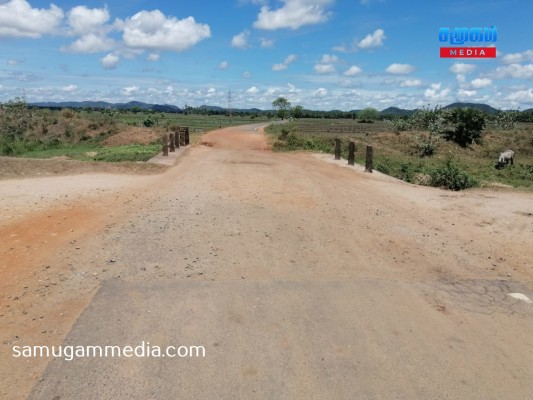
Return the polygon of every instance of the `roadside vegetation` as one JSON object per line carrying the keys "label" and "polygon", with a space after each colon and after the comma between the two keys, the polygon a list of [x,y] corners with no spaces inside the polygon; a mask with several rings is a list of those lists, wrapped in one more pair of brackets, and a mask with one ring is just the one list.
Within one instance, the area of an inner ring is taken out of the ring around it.
{"label": "roadside vegetation", "polygon": [[[286,119],[285,124],[273,124],[267,128],[274,151],[305,150],[332,153],[335,138],[341,138],[343,158],[347,155],[348,142],[352,139],[356,144],[356,161],[363,163],[364,147],[368,144],[374,147],[374,169],[409,182],[458,190],[476,186],[487,187],[510,186],[533,191],[533,115],[531,111],[502,111],[492,114],[472,108],[432,109],[428,107],[405,114],[385,115],[372,108],[356,111],[311,111],[292,105],[282,97],[272,102],[273,110],[228,113],[224,110],[186,107],[181,113],[160,112],[133,107],[127,110],[109,109],[52,109],[31,107],[21,99],[15,99],[0,105],[0,156],[36,158],[49,158],[56,157],[86,161],[146,161],[159,152],[161,134],[166,132],[173,126],[189,126],[193,144],[205,132],[222,127],[268,121],[274,118]],[[515,151],[515,164],[501,169],[494,168],[500,152],[508,149]]]}
{"label": "roadside vegetation", "polygon": [[[408,116],[381,116],[372,109],[363,110],[354,119],[320,119],[298,118],[281,125],[271,125],[267,129],[274,151],[306,150],[333,153],[335,137],[341,139],[342,157],[347,158],[349,140],[356,142],[356,162],[364,163],[365,145],[374,146],[374,169],[411,183],[440,187],[452,190],[460,190],[472,187],[500,187],[509,186],[533,191],[533,123],[522,121],[530,116],[516,111],[501,111],[495,115],[488,115],[481,111],[473,109],[444,109],[437,107],[420,109]],[[495,168],[500,152],[511,148],[515,153],[515,164],[499,170]]]}
{"label": "roadside vegetation", "polygon": [[128,110],[106,109],[52,109],[31,107],[20,98],[0,104],[0,156],[39,158],[59,157],[87,161],[104,161],[108,162],[131,161],[145,161],[157,154],[160,150],[160,137],[173,126],[188,126],[191,133],[191,142],[195,143],[204,132],[222,127],[268,121],[269,115],[228,115],[206,112],[189,107],[182,113],[166,113],[134,108]]}

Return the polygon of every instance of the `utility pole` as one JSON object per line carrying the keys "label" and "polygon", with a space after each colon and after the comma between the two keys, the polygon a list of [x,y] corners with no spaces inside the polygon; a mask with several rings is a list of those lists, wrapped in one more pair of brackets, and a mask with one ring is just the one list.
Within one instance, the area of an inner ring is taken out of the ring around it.
{"label": "utility pole", "polygon": [[231,88],[228,92],[228,110],[229,114],[230,124],[232,123],[232,113],[231,100],[232,102],[231,95]]}

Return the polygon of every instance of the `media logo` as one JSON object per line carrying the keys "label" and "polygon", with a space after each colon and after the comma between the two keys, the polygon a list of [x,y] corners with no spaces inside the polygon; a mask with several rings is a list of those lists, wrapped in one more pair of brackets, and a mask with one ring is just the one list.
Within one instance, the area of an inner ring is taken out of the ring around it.
{"label": "media logo", "polygon": [[[489,28],[440,28],[439,33],[439,42],[443,43],[448,43],[452,45],[463,45],[468,42],[473,43],[486,43],[490,44],[496,42],[498,37],[497,28],[493,26]],[[440,47],[440,58],[496,58],[496,47],[492,46],[485,46],[481,47],[477,46],[471,47],[462,46],[460,47],[455,46],[451,47]]]}

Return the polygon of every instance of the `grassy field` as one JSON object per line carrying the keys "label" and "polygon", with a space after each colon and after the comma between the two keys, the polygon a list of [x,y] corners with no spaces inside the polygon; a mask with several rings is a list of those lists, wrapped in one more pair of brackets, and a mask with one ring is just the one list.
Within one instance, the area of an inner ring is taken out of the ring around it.
{"label": "grassy field", "polygon": [[[113,119],[118,123],[124,125],[144,127],[144,122],[150,118],[154,123],[153,128],[163,128],[174,125],[181,126],[188,126],[191,132],[205,132],[216,129],[225,127],[269,121],[266,117],[242,116],[230,116],[210,115],[188,115],[172,113],[165,113],[121,112],[113,115]],[[80,116],[87,119],[100,119],[99,112],[94,112],[80,111]]]}
{"label": "grassy field", "polygon": [[12,140],[0,137],[0,155],[33,158],[45,158],[60,157],[77,160],[114,162],[129,161],[145,161],[157,154],[160,150],[160,139],[162,134],[168,132],[177,126],[189,126],[191,143],[195,143],[203,133],[221,127],[263,122],[269,119],[250,116],[244,117],[212,116],[204,115],[189,115],[166,113],[71,110],[52,111],[44,109],[32,111],[31,116],[32,121],[27,131]]}
{"label": "grassy field", "polygon": [[[482,142],[466,147],[462,147],[452,142],[441,139],[435,155],[421,158],[415,145],[423,132],[409,132],[393,133],[386,122],[360,123],[356,120],[301,119],[282,125],[273,125],[267,128],[274,149],[279,151],[306,150],[334,153],[334,138],[341,138],[343,158],[347,156],[348,141],[353,140],[356,144],[356,162],[363,163],[366,145],[372,145],[374,149],[374,166],[377,170],[412,183],[428,184],[429,175],[449,161],[459,169],[465,172],[480,186],[494,187],[506,185],[527,190],[533,190],[533,124],[520,124],[514,129],[506,131],[489,126],[485,130]],[[499,170],[495,168],[499,153],[507,149],[513,149],[515,153],[515,165]]]}

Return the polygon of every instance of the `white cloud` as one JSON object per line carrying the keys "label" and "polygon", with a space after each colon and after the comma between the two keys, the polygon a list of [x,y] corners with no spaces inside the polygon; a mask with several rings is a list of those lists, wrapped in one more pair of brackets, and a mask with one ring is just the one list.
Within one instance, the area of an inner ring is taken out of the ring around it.
{"label": "white cloud", "polygon": [[316,64],[314,67],[315,72],[319,74],[328,74],[336,72],[335,66],[332,64]]}
{"label": "white cloud", "polygon": [[281,63],[277,64],[275,64],[272,66],[272,70],[275,71],[282,71],[287,69],[289,67],[285,64]]}
{"label": "white cloud", "polygon": [[117,55],[113,54],[108,54],[100,60],[101,64],[104,69],[115,69],[119,63],[120,59]]}
{"label": "white cloud", "polygon": [[70,93],[75,91],[79,88],[76,85],[72,84],[67,86],[66,86],[60,89],[64,92],[66,92]]}
{"label": "white cloud", "polygon": [[254,27],[259,29],[272,30],[287,28],[296,29],[306,25],[310,25],[322,23],[328,20],[329,14],[325,9],[335,1],[333,0],[282,0],[283,6],[275,10],[271,10],[268,6],[262,6],[256,21],[254,23]]}
{"label": "white cloud", "polygon": [[487,74],[496,79],[512,78],[519,79],[533,79],[533,64],[527,64],[523,65],[517,64],[511,64],[506,66],[496,68],[496,70],[489,74]]}
{"label": "white cloud", "polygon": [[42,9],[34,8],[25,0],[11,0],[0,4],[0,37],[16,37],[39,38],[43,35],[54,33],[59,27],[64,17],[64,11],[52,3],[48,9]]}
{"label": "white cloud", "polygon": [[260,41],[260,46],[263,48],[272,48],[274,45],[274,41],[269,39],[261,38]]}
{"label": "white cloud", "polygon": [[6,64],[10,66],[15,66],[20,64],[26,61],[24,60],[14,59],[10,59],[6,61]]}
{"label": "white cloud", "polygon": [[363,39],[358,43],[358,47],[362,49],[369,49],[383,46],[383,42],[386,38],[384,31],[384,30],[380,29],[376,29],[372,34],[369,34]]}
{"label": "white cloud", "polygon": [[110,15],[107,7],[99,9],[98,8],[90,9],[85,6],[76,6],[69,11],[67,15],[68,24],[75,35],[84,35],[88,33],[101,33],[102,26],[108,22],[110,18]]}
{"label": "white cloud", "polygon": [[228,68],[229,66],[229,65],[228,61],[222,61],[218,66],[219,69],[223,70]]}
{"label": "white cloud", "polygon": [[332,50],[333,51],[341,52],[343,53],[347,53],[351,51],[353,51],[353,49],[349,49],[346,45],[342,44],[344,45],[338,45],[333,47]]}
{"label": "white cloud", "polygon": [[296,61],[297,57],[296,55],[292,54],[290,55],[286,58],[284,62],[285,64],[289,64],[295,61]]}
{"label": "white cloud", "polygon": [[61,51],[76,53],[94,53],[106,51],[113,49],[116,45],[115,41],[106,36],[113,28],[106,23],[110,20],[110,15],[107,7],[90,9],[85,6],[76,6],[67,13],[67,21],[69,28],[68,33],[74,35],[81,36],[70,45],[61,47]]}
{"label": "white cloud", "polygon": [[506,100],[523,103],[529,104],[533,104],[533,88],[528,88],[528,89],[516,91],[517,92],[512,93],[506,97]]}
{"label": "white cloud", "polygon": [[463,98],[471,97],[476,95],[478,91],[474,90],[470,90],[460,89],[458,91],[458,97]]}
{"label": "white cloud", "polygon": [[235,48],[245,49],[248,45],[248,39],[249,33],[248,31],[244,31],[232,37],[231,46]]}
{"label": "white cloud", "polygon": [[141,89],[137,86],[129,86],[131,87],[126,87],[122,88],[121,93],[122,95],[127,96],[131,96],[138,92]]}
{"label": "white cloud", "polygon": [[301,90],[297,88],[294,84],[290,83],[287,83],[287,85],[289,93],[294,94],[300,93],[301,91]]}
{"label": "white cloud", "polygon": [[429,101],[442,101],[446,99],[450,93],[450,89],[446,88],[441,90],[442,83],[435,83],[430,85],[430,87],[425,90],[424,95]]}
{"label": "white cloud", "polygon": [[467,74],[473,71],[476,67],[475,65],[471,64],[459,63],[455,63],[449,68],[450,72],[457,74],[461,74],[462,75]]}
{"label": "white cloud", "polygon": [[402,81],[400,84],[401,87],[418,87],[422,86],[422,81],[418,79],[409,79]]}
{"label": "white cloud", "polygon": [[252,77],[252,73],[248,71],[245,71],[242,75],[243,78],[248,79]]}
{"label": "white cloud", "polygon": [[248,91],[245,91],[249,94],[256,94],[260,91],[259,90],[256,86],[253,86],[246,90]]}
{"label": "white cloud", "polygon": [[71,45],[61,48],[61,51],[75,53],[94,53],[106,51],[110,50],[115,47],[115,41],[103,35],[93,33],[89,33],[81,37],[71,44]]}
{"label": "white cloud", "polygon": [[158,61],[160,58],[160,54],[158,53],[150,53],[147,58],[150,61]]}
{"label": "white cloud", "polygon": [[315,97],[323,97],[328,95],[328,90],[325,88],[320,88],[314,92],[313,95]]}
{"label": "white cloud", "polygon": [[124,27],[123,38],[126,46],[137,49],[162,50],[174,51],[178,52],[183,51],[210,37],[211,34],[209,25],[197,23],[193,17],[184,18],[180,20],[171,16],[168,17],[158,10],[152,11],[142,11],[129,18],[124,21]]}
{"label": "white cloud", "polygon": [[508,54],[504,56],[501,58],[502,62],[506,63],[507,64],[515,64],[525,62],[533,62],[533,50],[526,50],[526,51],[518,53]]}
{"label": "white cloud", "polygon": [[323,55],[320,61],[320,63],[326,64],[330,64],[335,63],[339,61],[339,58],[337,57],[338,56],[325,54],[326,55]]}
{"label": "white cloud", "polygon": [[489,86],[492,84],[492,80],[487,78],[479,78],[472,81],[471,82],[471,86],[476,89],[484,88]]}
{"label": "white cloud", "polygon": [[297,59],[297,56],[293,54],[291,54],[285,59],[283,63],[273,65],[272,70],[275,71],[280,71],[285,70],[287,69],[289,64],[293,62]]}
{"label": "white cloud", "polygon": [[351,66],[348,70],[347,69],[344,73],[345,76],[354,76],[361,73],[362,71],[363,70],[359,67],[354,65],[355,66]]}
{"label": "white cloud", "polygon": [[414,67],[412,65],[406,64],[393,63],[386,68],[386,72],[392,74],[408,74],[414,71]]}

